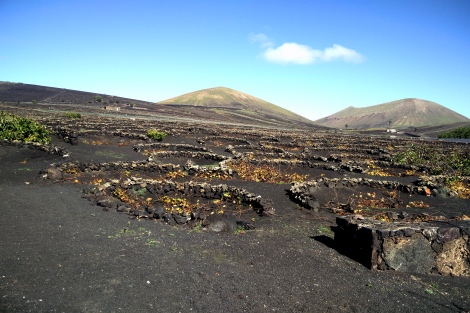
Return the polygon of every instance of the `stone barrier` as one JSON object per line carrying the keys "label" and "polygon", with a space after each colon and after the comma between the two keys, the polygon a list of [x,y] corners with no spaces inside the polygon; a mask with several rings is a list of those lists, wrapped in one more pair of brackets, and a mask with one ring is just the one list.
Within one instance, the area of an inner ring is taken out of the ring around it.
{"label": "stone barrier", "polygon": [[61,157],[67,157],[69,156],[69,152],[64,148],[58,147],[52,145],[48,145],[31,142],[27,142],[15,140],[0,140],[0,146],[7,146],[22,147],[31,149],[36,150],[43,151],[49,154],[53,155],[57,155]]}
{"label": "stone barrier", "polygon": [[338,251],[358,261],[370,269],[379,270],[392,270],[425,274],[435,274],[457,276],[470,276],[470,220],[441,220],[425,222],[384,222],[355,215],[357,216],[344,216],[336,218],[337,226],[335,230],[334,242]]}
{"label": "stone barrier", "polygon": [[[454,197],[458,197],[457,193],[448,191],[445,186],[445,176],[424,176],[409,184],[404,184],[400,182],[391,180],[379,180],[368,178],[353,178],[349,177],[339,178],[328,178],[324,177],[304,182],[296,182],[292,183],[289,193],[290,199],[308,209],[313,209],[317,210],[319,207],[314,194],[321,188],[334,188],[343,186],[345,187],[366,186],[374,188],[383,188],[391,190],[397,190],[405,193],[425,195],[425,196]],[[469,177],[459,177],[463,182],[469,182]]]}
{"label": "stone barrier", "polygon": [[[180,183],[170,180],[162,180],[144,179],[137,176],[125,179],[115,179],[94,187],[88,187],[84,189],[85,196],[94,200],[97,205],[106,209],[113,209],[119,212],[124,212],[138,218],[151,218],[169,222],[173,221],[180,225],[185,224],[192,220],[203,220],[205,226],[215,231],[219,231],[226,226],[232,225],[228,228],[232,230],[238,225],[250,230],[254,226],[230,214],[219,210],[217,206],[210,208],[207,204],[224,201],[236,201],[238,205],[250,206],[258,215],[270,217],[275,213],[272,201],[237,187],[224,184],[214,185],[189,181]],[[139,205],[134,206],[130,203],[123,202],[123,195],[132,194],[134,189],[140,191],[145,190],[148,194],[161,199],[167,197],[182,199],[206,199],[206,206],[197,200],[197,205],[189,212],[185,211],[177,212],[165,209],[162,204],[157,204],[153,201],[144,206]],[[221,222],[220,218],[224,220],[226,225],[218,230],[215,225]]]}
{"label": "stone barrier", "polygon": [[236,172],[226,166],[224,161],[220,162],[218,167],[206,167],[193,164],[186,164],[182,166],[178,164],[161,164],[151,161],[117,161],[115,162],[104,162],[100,163],[82,162],[69,162],[56,165],[62,172],[70,173],[104,171],[140,171],[161,174],[185,170],[192,176],[199,174],[207,174],[212,173],[214,177],[217,176],[233,176]]}
{"label": "stone barrier", "polygon": [[183,151],[161,151],[157,152],[154,152],[150,153],[150,157],[149,159],[150,161],[155,159],[162,158],[167,158],[176,157],[183,158],[200,159],[211,160],[219,162],[228,159],[227,157],[215,154],[208,152],[203,152]]}
{"label": "stone barrier", "polygon": [[157,143],[139,144],[135,145],[133,148],[134,151],[139,152],[144,151],[142,150],[157,149],[181,149],[185,150],[194,151],[211,152],[211,150],[210,150],[205,147],[197,146],[186,144],[177,144],[161,143],[155,142]]}

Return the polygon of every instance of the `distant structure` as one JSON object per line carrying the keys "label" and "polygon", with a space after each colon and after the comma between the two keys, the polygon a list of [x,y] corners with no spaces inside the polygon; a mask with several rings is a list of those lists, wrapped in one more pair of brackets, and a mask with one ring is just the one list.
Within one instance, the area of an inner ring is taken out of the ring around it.
{"label": "distant structure", "polygon": [[104,108],[105,110],[116,111],[120,111],[121,108],[117,106],[105,106]]}
{"label": "distant structure", "polygon": [[398,130],[394,129],[389,128],[388,130],[387,128],[387,132],[393,133],[397,133],[397,131]]}

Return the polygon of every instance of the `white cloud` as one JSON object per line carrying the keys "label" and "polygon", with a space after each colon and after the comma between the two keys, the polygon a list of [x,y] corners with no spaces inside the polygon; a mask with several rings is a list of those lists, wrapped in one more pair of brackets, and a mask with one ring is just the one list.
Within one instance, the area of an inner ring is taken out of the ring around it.
{"label": "white cloud", "polygon": [[357,63],[364,61],[364,57],[360,54],[354,50],[347,48],[337,44],[334,44],[333,47],[327,48],[323,50],[322,55],[322,60],[327,62],[330,61],[337,59],[342,59],[345,61]]}
{"label": "white cloud", "polygon": [[278,63],[308,64],[312,63],[317,59],[321,57],[321,51],[312,49],[307,46],[294,43],[284,43],[284,44],[276,48],[269,47],[264,51],[263,55],[266,60],[271,62]]}
{"label": "white cloud", "polygon": [[265,34],[259,33],[253,34],[255,33],[251,33],[249,37],[250,41],[253,42],[259,42],[262,48],[267,48],[273,46],[273,44],[268,38]]}
{"label": "white cloud", "polygon": [[308,46],[295,43],[285,43],[275,48],[274,45],[265,34],[260,33],[256,34],[250,34],[250,42],[259,42],[264,51],[262,54],[265,60],[275,63],[292,64],[311,64],[317,62],[329,62],[337,60],[342,60],[348,62],[359,63],[363,61],[364,57],[356,51],[336,44],[323,50],[314,49]]}

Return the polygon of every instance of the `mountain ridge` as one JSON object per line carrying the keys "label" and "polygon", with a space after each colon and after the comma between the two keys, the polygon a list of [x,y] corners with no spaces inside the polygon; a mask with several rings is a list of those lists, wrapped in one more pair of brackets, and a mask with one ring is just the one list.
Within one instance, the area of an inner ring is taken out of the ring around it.
{"label": "mountain ridge", "polygon": [[406,98],[393,101],[361,108],[350,106],[336,113],[321,119],[314,121],[319,125],[335,128],[355,128],[359,129],[382,128],[401,128],[431,126],[444,125],[470,121],[468,118],[439,104],[434,102],[416,98]]}
{"label": "mountain ridge", "polygon": [[33,84],[8,82],[0,81],[0,101],[15,102],[30,102],[34,100],[38,102],[49,103],[91,103],[95,102],[95,97],[99,95],[102,99],[101,103],[107,103],[119,101],[124,102],[133,102],[137,104],[147,104],[151,102],[99,93],[56,87],[37,85]]}

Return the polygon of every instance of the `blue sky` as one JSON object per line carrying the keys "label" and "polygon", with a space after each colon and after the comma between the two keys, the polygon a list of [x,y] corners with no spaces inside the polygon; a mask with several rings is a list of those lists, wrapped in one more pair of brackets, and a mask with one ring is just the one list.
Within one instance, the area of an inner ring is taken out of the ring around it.
{"label": "blue sky", "polygon": [[244,92],[288,109],[313,120],[330,115],[349,106],[363,107],[405,98],[419,98],[436,102],[470,118],[470,0],[319,1],[247,1],[243,0],[233,1],[160,1],[142,0],[126,1],[82,0],[78,1],[52,0],[0,0],[0,80],[74,89],[152,101],[158,101],[201,89],[223,86]]}

